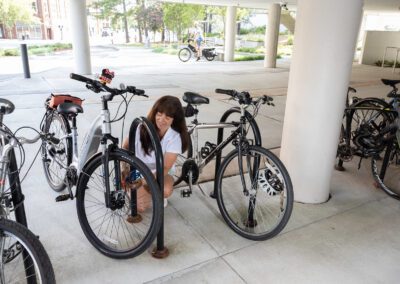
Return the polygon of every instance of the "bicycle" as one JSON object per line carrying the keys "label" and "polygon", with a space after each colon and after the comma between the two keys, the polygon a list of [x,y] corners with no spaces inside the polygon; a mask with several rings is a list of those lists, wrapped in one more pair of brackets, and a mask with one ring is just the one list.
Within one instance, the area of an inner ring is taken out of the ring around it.
{"label": "bicycle", "polygon": [[[5,99],[0,99],[0,189],[0,283],[55,283],[55,276],[51,262],[43,246],[39,240],[27,227],[27,220],[24,205],[24,196],[21,189],[21,183],[19,175],[20,169],[17,164],[14,148],[19,147],[23,151],[22,144],[29,143],[34,143],[40,139],[46,140],[50,143],[57,143],[57,139],[41,133],[34,139],[29,139],[21,137],[17,137],[3,122],[4,115],[11,114],[15,108],[12,102]],[[6,182],[8,176],[9,188],[6,187]],[[13,211],[15,221],[10,218]]]}
{"label": "bicycle", "polygon": [[[346,108],[345,113],[350,111],[350,115],[346,119],[347,130],[351,127],[349,121],[351,117],[351,113],[358,111],[363,111],[364,116],[360,123],[356,124],[355,134],[353,137],[354,144],[360,147],[362,151],[355,151],[350,154],[358,154],[361,158],[371,157],[371,169],[375,182],[375,186],[381,189],[390,196],[400,200],[400,187],[397,168],[400,162],[398,157],[399,153],[399,144],[398,139],[400,138],[398,120],[400,112],[398,101],[399,96],[396,84],[400,83],[400,80],[395,80],[381,79],[383,84],[391,86],[392,90],[386,96],[392,99],[388,102],[382,99],[374,98],[368,98],[361,100]],[[340,156],[338,165],[336,165],[336,169],[341,170],[345,170],[342,166],[344,156]],[[347,134],[347,142],[349,145],[349,134]],[[384,151],[384,158],[380,155]],[[338,150],[342,146],[339,144]]]}
{"label": "bicycle", "polygon": [[[62,142],[57,146],[46,143],[42,144],[42,159],[46,177],[51,188],[56,191],[60,191],[67,187],[68,193],[57,197],[56,201],[62,201],[75,198],[71,188],[76,185],[76,203],[78,216],[81,227],[89,242],[101,253],[112,258],[130,258],[142,253],[154,240],[161,225],[162,196],[154,177],[145,164],[129,152],[118,147],[118,138],[111,136],[111,124],[125,117],[129,103],[133,96],[145,96],[144,91],[131,86],[116,88],[110,88],[104,83],[76,74],[71,73],[70,78],[85,83],[87,88],[95,93],[104,92],[109,94],[101,96],[102,108],[101,114],[93,121],[83,142],[79,156],[77,146],[77,115],[83,112],[80,100],[63,97],[57,99],[58,104],[51,103],[51,99],[46,101],[46,111],[43,121],[42,129],[46,133],[52,133]],[[129,177],[129,181],[122,180],[121,173],[124,165],[137,175],[143,183],[147,184],[152,197],[152,202],[150,210],[141,213],[137,211],[136,198],[136,190],[134,177]],[[121,96],[126,106],[125,113],[119,118],[111,119],[108,103],[117,96]],[[133,94],[129,101],[123,94]],[[74,99],[77,104],[70,101]]]}
{"label": "bicycle", "polygon": [[[185,110],[186,117],[194,117],[193,121],[188,126],[188,132],[191,137],[191,143],[187,152],[178,157],[177,168],[177,178],[175,186],[184,180],[190,187],[181,191],[182,197],[189,197],[192,192],[192,187],[196,183],[203,168],[216,156],[219,161],[223,149],[229,144],[233,144],[234,148],[224,159],[221,165],[216,165],[216,176],[213,196],[217,199],[219,210],[225,221],[231,229],[243,237],[253,240],[264,240],[274,237],[285,227],[291,215],[293,204],[293,191],[290,177],[283,163],[271,152],[261,146],[259,130],[254,120],[262,104],[273,105],[271,97],[264,96],[254,100],[248,92],[239,92],[232,90],[216,89],[217,93],[226,94],[238,102],[240,107],[229,110],[223,118],[232,113],[240,112],[240,120],[231,122],[207,123],[201,123],[197,120],[198,106],[208,104],[209,99],[196,93],[186,92],[183,97],[183,101],[187,103]],[[219,141],[218,145],[208,142],[199,151],[198,146],[198,129],[222,129],[227,128],[234,128],[231,134],[223,141]],[[256,142],[247,138],[250,130],[254,133]],[[251,115],[247,110],[250,106],[254,107],[254,111]],[[236,191],[238,184],[241,189]]]}
{"label": "bicycle", "polygon": [[343,163],[346,162],[351,161],[354,156],[360,157],[359,168],[361,163],[362,159],[370,157],[380,150],[370,143],[365,138],[377,133],[394,121],[393,113],[387,112],[382,112],[381,110],[390,108],[390,104],[381,99],[372,97],[361,99],[357,97],[353,97],[350,104],[349,94],[357,92],[354,88],[349,87],[347,92],[346,103],[337,151],[337,163],[334,168],[339,171],[344,171]]}
{"label": "bicycle", "polygon": [[379,132],[379,134],[369,139],[373,141],[372,143],[377,145],[384,149],[384,155],[383,160],[378,154],[372,155],[371,164],[372,174],[376,183],[376,186],[383,190],[386,194],[400,201],[400,180],[399,176],[400,154],[400,150],[399,146],[400,140],[400,109],[399,102],[400,94],[396,85],[400,83],[400,80],[395,80],[381,79],[384,84],[392,87],[392,89],[387,96],[392,99],[389,103],[389,107],[380,111],[383,113],[390,113],[391,117],[390,124]]}
{"label": "bicycle", "polygon": [[[181,48],[178,53],[178,55],[179,59],[183,62],[185,62],[189,61],[192,57],[195,58],[197,57],[197,49],[194,45],[190,44],[195,40],[191,39],[188,39],[188,43],[187,47]],[[216,48],[212,48],[206,47],[201,49],[202,56],[208,61],[213,61],[217,55],[215,49]]]}

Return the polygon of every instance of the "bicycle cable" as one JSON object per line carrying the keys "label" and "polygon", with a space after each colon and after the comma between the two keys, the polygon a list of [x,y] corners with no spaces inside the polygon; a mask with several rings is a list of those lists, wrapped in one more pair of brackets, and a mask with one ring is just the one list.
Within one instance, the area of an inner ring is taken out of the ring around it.
{"label": "bicycle cable", "polygon": [[[126,99],[122,93],[121,96],[123,99],[120,104],[117,110],[117,112],[115,116],[110,122],[111,123],[117,122],[124,118],[127,112],[128,107]],[[120,107],[121,107],[123,102],[125,102],[125,107],[126,105],[124,113],[117,119],[116,118],[119,112]]]}
{"label": "bicycle cable", "polygon": [[[122,122],[121,135],[121,146],[122,148],[123,139],[123,135],[125,120],[126,116],[125,115]],[[133,93],[127,103],[127,110],[129,106],[129,105],[131,102],[134,96],[134,95]]]}

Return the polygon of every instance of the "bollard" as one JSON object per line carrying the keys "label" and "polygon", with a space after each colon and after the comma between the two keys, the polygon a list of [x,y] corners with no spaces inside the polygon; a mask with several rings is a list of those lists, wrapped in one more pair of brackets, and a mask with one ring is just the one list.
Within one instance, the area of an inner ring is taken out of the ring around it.
{"label": "bollard", "polygon": [[31,78],[30,74],[29,63],[28,57],[27,46],[26,44],[21,44],[21,56],[23,65],[24,73],[24,78]]}

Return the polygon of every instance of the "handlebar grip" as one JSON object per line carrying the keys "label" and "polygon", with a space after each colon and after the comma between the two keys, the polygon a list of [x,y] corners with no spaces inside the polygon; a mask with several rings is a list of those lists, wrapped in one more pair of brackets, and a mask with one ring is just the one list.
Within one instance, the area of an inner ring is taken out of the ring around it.
{"label": "handlebar grip", "polygon": [[145,90],[140,89],[136,89],[135,92],[135,94],[142,96],[144,96],[148,97],[149,96],[145,95]]}
{"label": "handlebar grip", "polygon": [[93,80],[91,79],[78,74],[72,73],[70,73],[70,78],[74,80],[80,81],[86,83],[93,83]]}
{"label": "handlebar grip", "polygon": [[233,95],[235,91],[234,90],[230,90],[222,89],[217,88],[215,91],[216,93],[225,94],[230,96],[234,96]]}

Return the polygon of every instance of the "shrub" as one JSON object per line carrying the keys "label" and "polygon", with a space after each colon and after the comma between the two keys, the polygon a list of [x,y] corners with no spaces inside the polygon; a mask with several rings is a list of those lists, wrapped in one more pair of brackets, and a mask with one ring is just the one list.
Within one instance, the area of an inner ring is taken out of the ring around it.
{"label": "shrub", "polygon": [[260,60],[264,59],[264,55],[246,55],[244,56],[240,56],[235,58],[234,61],[247,61]]}
{"label": "shrub", "polygon": [[164,52],[164,48],[162,47],[156,47],[158,48],[154,48],[152,51],[152,52],[159,53],[163,53]]}
{"label": "shrub", "polygon": [[[388,61],[390,60],[385,60],[384,63],[384,67],[393,67],[394,63],[394,60]],[[375,62],[375,65],[378,66],[382,66],[382,60],[379,60]],[[396,68],[399,68],[400,66],[400,62],[397,62],[396,64]]]}
{"label": "shrub", "polygon": [[286,45],[293,45],[293,35],[289,35],[287,40]]}
{"label": "shrub", "polygon": [[243,28],[240,29],[239,33],[240,35],[255,34],[265,34],[266,28],[265,26],[258,26],[260,27],[255,27],[247,29]]}
{"label": "shrub", "polygon": [[244,52],[249,53],[262,54],[264,53],[264,49],[263,47],[255,48],[257,47],[252,48],[254,47],[242,47],[235,50],[238,52]]}
{"label": "shrub", "polygon": [[6,56],[19,56],[19,54],[20,54],[18,49],[6,49],[3,51],[3,55]]}

